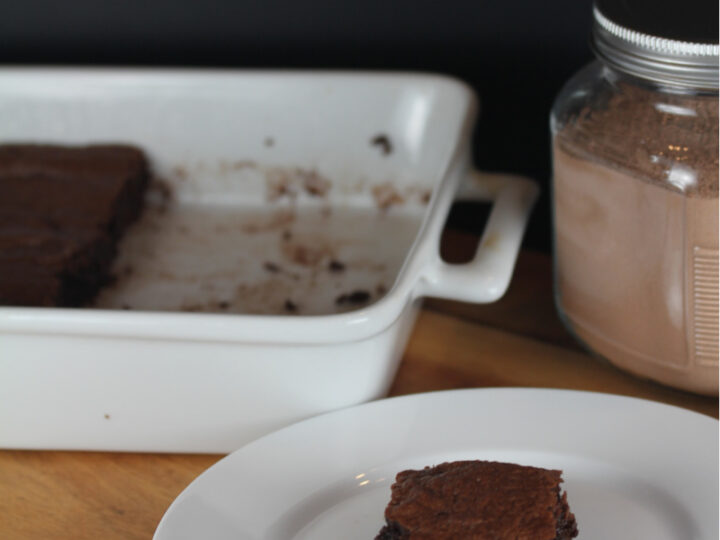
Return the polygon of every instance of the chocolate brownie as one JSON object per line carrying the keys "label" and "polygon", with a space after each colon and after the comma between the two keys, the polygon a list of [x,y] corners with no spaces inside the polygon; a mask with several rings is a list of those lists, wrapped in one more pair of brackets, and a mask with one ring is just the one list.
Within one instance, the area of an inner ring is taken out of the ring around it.
{"label": "chocolate brownie", "polygon": [[0,305],[49,306],[79,306],[89,302],[109,279],[109,271],[121,235],[140,213],[149,176],[147,160],[140,149],[124,145],[102,145],[75,147],[48,145],[9,144],[0,146]]}
{"label": "chocolate brownie", "polygon": [[457,461],[417,470],[408,470],[400,472],[391,488],[391,499],[385,511],[386,525],[377,536],[375,540],[410,539],[441,539],[546,540],[564,540],[576,537],[578,533],[575,517],[570,511],[565,493],[561,493],[562,472],[507,463],[483,461]]}

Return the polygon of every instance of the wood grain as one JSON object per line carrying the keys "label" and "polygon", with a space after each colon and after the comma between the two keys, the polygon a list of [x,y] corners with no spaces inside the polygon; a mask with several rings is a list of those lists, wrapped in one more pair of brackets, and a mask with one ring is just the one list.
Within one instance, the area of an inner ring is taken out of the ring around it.
{"label": "wood grain", "polygon": [[696,395],[668,388],[630,375],[577,349],[564,347],[500,330],[460,320],[453,316],[426,310],[420,315],[391,391],[392,396],[434,390],[481,387],[536,387],[570,389],[601,392],[645,398],[686,408],[718,418],[718,398]]}
{"label": "wood grain", "polygon": [[79,452],[2,451],[0,455],[0,539],[89,539],[149,539],[169,504],[195,477],[222,457],[215,455],[179,455]]}

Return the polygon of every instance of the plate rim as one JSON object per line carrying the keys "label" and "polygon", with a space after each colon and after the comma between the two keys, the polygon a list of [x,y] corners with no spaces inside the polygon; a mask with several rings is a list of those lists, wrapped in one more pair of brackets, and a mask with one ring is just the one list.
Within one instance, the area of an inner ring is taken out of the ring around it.
{"label": "plate rim", "polygon": [[492,394],[509,395],[516,394],[539,395],[562,395],[567,397],[578,396],[582,399],[595,399],[629,403],[633,406],[646,406],[658,411],[666,410],[695,420],[705,424],[704,429],[714,429],[716,433],[715,440],[720,444],[718,433],[720,429],[720,420],[703,413],[675,405],[640,397],[617,394],[602,391],[541,387],[505,386],[507,387],[491,387],[436,390],[388,397],[323,413],[286,426],[247,443],[226,455],[198,475],[181,491],[167,508],[158,524],[153,536],[153,540],[165,540],[161,535],[176,509],[203,479],[227,467],[229,463],[242,459],[243,453],[252,452],[254,448],[269,444],[276,438],[298,430],[309,429],[308,426],[330,422],[345,415],[361,414],[357,410],[370,411],[376,409],[393,408],[399,403],[437,399],[450,399],[455,395],[474,396],[488,396]]}

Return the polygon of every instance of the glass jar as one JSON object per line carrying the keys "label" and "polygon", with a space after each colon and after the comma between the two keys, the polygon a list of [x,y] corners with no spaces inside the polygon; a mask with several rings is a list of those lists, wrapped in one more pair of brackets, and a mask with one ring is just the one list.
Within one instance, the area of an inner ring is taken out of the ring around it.
{"label": "glass jar", "polygon": [[[565,325],[588,349],[632,373],[683,389],[717,396],[718,390],[718,51],[716,32],[712,44],[669,33],[668,20],[658,26],[667,35],[649,35],[631,26],[639,17],[626,14],[630,0],[598,0],[595,5],[592,44],[598,59],[575,75],[558,95],[551,114],[553,169],[553,199],[555,290],[556,306]],[[668,14],[654,13],[640,20]]]}

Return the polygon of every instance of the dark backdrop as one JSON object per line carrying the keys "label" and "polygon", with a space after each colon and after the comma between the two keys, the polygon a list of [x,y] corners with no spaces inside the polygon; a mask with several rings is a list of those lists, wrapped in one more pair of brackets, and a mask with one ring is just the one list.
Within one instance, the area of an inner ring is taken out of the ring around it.
{"label": "dark backdrop", "polygon": [[[485,170],[518,172],[538,179],[544,193],[530,223],[525,246],[549,252],[551,235],[548,184],[550,169],[548,114],[555,96],[567,77],[592,58],[587,44],[591,19],[591,0],[449,0],[366,0],[362,2],[338,0],[269,0],[263,1],[233,0],[32,0],[16,1],[0,0],[0,64],[36,64],[328,68],[433,71],[461,78],[473,86],[481,98],[481,116],[474,135],[475,163]],[[481,208],[459,208],[452,213],[455,226],[475,228]]]}

